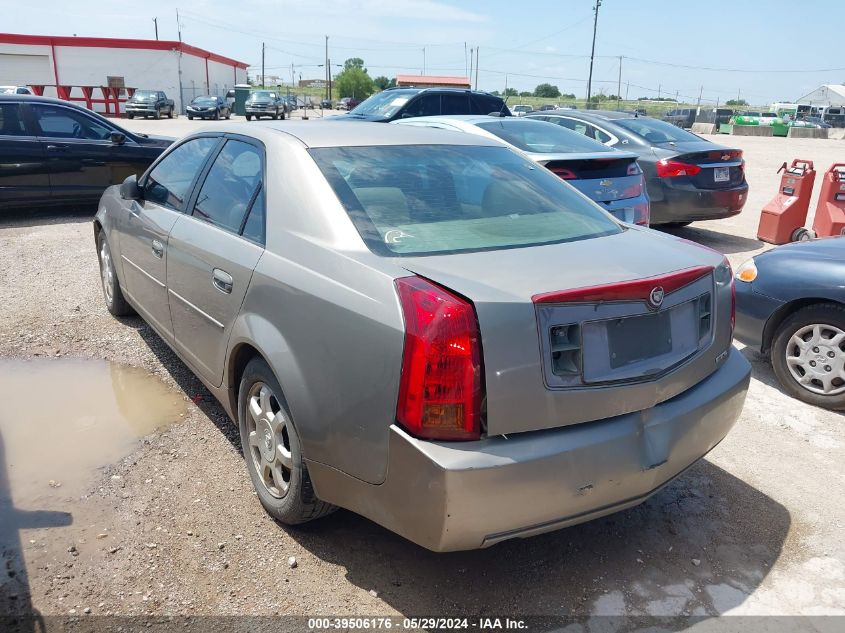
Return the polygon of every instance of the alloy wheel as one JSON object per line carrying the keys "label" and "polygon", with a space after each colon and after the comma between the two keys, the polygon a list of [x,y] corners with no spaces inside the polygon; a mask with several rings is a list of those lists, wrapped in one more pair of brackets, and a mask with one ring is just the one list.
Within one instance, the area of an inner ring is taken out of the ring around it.
{"label": "alloy wheel", "polygon": [[107,243],[103,238],[100,250],[100,262],[102,283],[105,296],[107,303],[111,305],[114,298],[114,271],[111,256]]}
{"label": "alloy wheel", "polygon": [[809,324],[797,330],[790,338],[786,347],[785,358],[787,367],[791,375],[802,387],[810,392],[826,396],[834,396],[845,392],[845,331],[835,326],[824,324]]}
{"label": "alloy wheel", "polygon": [[246,408],[246,420],[249,450],[256,471],[266,490],[275,498],[283,498],[287,493],[290,486],[293,459],[291,451],[289,420],[269,386],[262,382],[256,382],[251,388],[247,397]]}

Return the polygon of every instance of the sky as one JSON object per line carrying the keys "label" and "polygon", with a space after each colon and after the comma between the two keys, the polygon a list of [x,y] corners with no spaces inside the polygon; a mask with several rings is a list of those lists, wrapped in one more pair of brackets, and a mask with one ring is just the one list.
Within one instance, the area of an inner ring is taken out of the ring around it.
{"label": "sky", "polygon": [[[371,76],[405,74],[467,74],[470,50],[478,50],[478,88],[484,90],[533,90],[538,83],[556,84],[563,93],[586,94],[595,0],[485,0],[148,0],[133,3],[121,0],[0,0],[1,31],[13,33],[146,38],[155,39],[153,18],[158,18],[159,39],[177,39],[176,11],[178,7],[183,41],[250,64],[250,74],[260,74],[261,48],[265,43],[265,70],[286,80],[324,77],[326,35],[333,69],[349,57],[362,57]],[[841,0],[821,0],[805,11],[793,1],[767,0],[760,2],[637,0],[600,0],[592,92],[617,93],[621,58],[621,96],[628,98],[667,96],[713,104],[739,97],[757,105],[793,100],[826,83],[845,83],[845,56],[842,52],[841,20],[825,19]]]}

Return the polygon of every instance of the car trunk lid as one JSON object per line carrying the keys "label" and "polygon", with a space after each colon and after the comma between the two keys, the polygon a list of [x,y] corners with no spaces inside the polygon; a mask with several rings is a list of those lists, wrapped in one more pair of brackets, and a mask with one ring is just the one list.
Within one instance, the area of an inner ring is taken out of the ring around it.
{"label": "car trunk lid", "polygon": [[[559,427],[647,409],[689,388],[711,373],[717,366],[717,357],[730,343],[730,295],[717,297],[712,270],[721,263],[720,255],[682,244],[677,238],[656,235],[648,230],[628,229],[620,234],[564,244],[464,254],[401,258],[398,265],[468,298],[475,306],[482,338],[486,391],[486,433],[496,435]],[[649,308],[644,296],[624,295],[619,301],[583,295],[578,301],[547,299],[551,293],[644,280],[640,293],[663,284],[665,295],[661,309]],[[692,269],[697,273],[678,288],[677,275],[689,275]]]}
{"label": "car trunk lid", "polygon": [[744,163],[741,150],[719,146],[706,141],[687,141],[672,143],[663,143],[653,149],[657,158],[695,166],[700,170],[696,174],[689,176],[690,181],[699,189],[726,189],[740,186],[744,181]]}
{"label": "car trunk lid", "polygon": [[637,156],[632,154],[594,157],[575,154],[571,155],[561,154],[550,158],[532,155],[533,159],[566,181],[594,201],[603,202],[612,202],[618,200],[637,197],[642,194],[643,182],[639,169],[632,167],[636,165]]}

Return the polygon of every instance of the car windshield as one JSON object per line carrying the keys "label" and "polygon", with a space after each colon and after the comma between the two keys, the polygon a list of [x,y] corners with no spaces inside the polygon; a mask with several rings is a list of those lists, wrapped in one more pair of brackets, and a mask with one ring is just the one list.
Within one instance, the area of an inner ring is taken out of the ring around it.
{"label": "car windshield", "polygon": [[573,241],[619,233],[622,229],[610,216],[551,173],[504,147],[435,145],[316,148],[308,150],[334,190],[370,250],[382,256],[430,255],[521,247]]}
{"label": "car windshield", "polygon": [[251,93],[248,99],[250,101],[261,99],[272,99],[276,98],[275,93],[267,91],[257,91],[252,93]]}
{"label": "car windshield", "polygon": [[394,114],[414,96],[418,93],[418,90],[387,90],[371,96],[352,110],[350,114],[357,115],[374,116],[388,118]]}
{"label": "car windshield", "polygon": [[133,95],[133,98],[137,100],[145,100],[152,99],[156,98],[157,93],[154,91],[136,90]]}
{"label": "car windshield", "polygon": [[615,119],[613,122],[635,134],[642,137],[650,143],[667,143],[687,141],[700,141],[701,139],[695,135],[685,131],[673,124],[645,117],[639,117],[637,118],[625,118]]}
{"label": "car windshield", "polygon": [[15,94],[16,92],[16,87],[14,86],[0,86],[0,94]]}
{"label": "car windshield", "polygon": [[192,102],[193,104],[202,105],[213,105],[217,103],[217,99],[214,97],[196,97]]}
{"label": "car windshield", "polygon": [[601,143],[559,125],[538,121],[506,118],[475,124],[480,128],[489,132],[523,151],[537,153],[571,153],[594,152],[615,152]]}

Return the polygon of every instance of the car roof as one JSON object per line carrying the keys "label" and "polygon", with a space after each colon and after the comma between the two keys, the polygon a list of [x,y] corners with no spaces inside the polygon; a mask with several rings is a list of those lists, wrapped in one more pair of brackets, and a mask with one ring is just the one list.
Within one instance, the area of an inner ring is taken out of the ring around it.
{"label": "car roof", "polygon": [[251,136],[267,142],[272,142],[280,136],[287,136],[295,138],[307,148],[326,147],[382,146],[395,145],[453,145],[502,147],[498,141],[464,133],[445,130],[436,130],[422,126],[400,125],[391,125],[380,122],[348,121],[269,121],[258,123],[227,123],[223,125],[204,128],[203,132],[214,131]]}
{"label": "car roof", "polygon": [[469,93],[488,96],[501,99],[501,96],[493,95],[485,91],[475,90],[467,88],[462,88],[442,86],[419,87],[413,86],[398,86],[394,87],[388,88],[382,92],[405,90],[413,90],[417,92],[432,91],[454,92]]}
{"label": "car roof", "polygon": [[[392,123],[404,125],[412,125],[420,123],[462,123],[474,125],[480,123],[500,121],[522,121],[525,117],[502,116],[502,117],[484,114],[469,114],[465,115],[442,115],[418,117],[412,117],[395,121]],[[539,120],[534,123],[544,123]]]}
{"label": "car roof", "polygon": [[30,94],[0,94],[0,98],[6,101],[14,101],[31,102],[63,105],[91,112],[93,112],[69,101],[48,97],[43,97]]}

